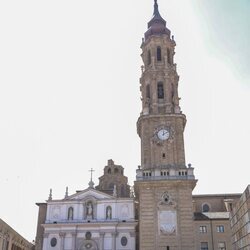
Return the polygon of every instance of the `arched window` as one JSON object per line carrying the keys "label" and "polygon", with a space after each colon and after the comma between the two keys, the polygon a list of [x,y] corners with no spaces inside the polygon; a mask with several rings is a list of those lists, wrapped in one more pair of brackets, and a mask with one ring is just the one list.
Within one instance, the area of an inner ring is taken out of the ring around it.
{"label": "arched window", "polygon": [[111,206],[107,206],[106,211],[106,219],[112,219],[112,210]]}
{"label": "arched window", "polygon": [[111,169],[109,168],[107,172],[109,173],[107,174],[111,174]]}
{"label": "arched window", "polygon": [[73,220],[73,210],[74,212],[73,207],[70,207],[68,210],[68,220]]}
{"label": "arched window", "polygon": [[158,46],[157,49],[157,61],[161,61],[162,59],[161,51],[161,47]]}
{"label": "arched window", "polygon": [[152,64],[151,63],[151,52],[152,51],[148,50],[148,53],[147,58],[148,56],[147,61],[148,65]]}
{"label": "arched window", "polygon": [[211,207],[207,204],[203,204],[202,207],[202,212],[209,212],[210,208]]}
{"label": "arched window", "polygon": [[168,64],[172,64],[171,57],[170,49],[167,49],[167,58]]}
{"label": "arched window", "polygon": [[164,99],[164,91],[163,82],[158,82],[157,87],[158,99]]}

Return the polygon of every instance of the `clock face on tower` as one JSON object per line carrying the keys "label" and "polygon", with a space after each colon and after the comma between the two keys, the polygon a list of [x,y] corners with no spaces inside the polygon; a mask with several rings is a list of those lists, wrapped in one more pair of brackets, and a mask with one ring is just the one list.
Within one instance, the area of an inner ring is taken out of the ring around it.
{"label": "clock face on tower", "polygon": [[163,125],[156,127],[152,138],[153,142],[160,146],[165,144],[166,143],[171,143],[173,141],[175,132],[174,131],[173,127],[170,125]]}
{"label": "clock face on tower", "polygon": [[170,132],[166,129],[160,129],[157,133],[158,138],[163,141],[168,139],[170,135]]}

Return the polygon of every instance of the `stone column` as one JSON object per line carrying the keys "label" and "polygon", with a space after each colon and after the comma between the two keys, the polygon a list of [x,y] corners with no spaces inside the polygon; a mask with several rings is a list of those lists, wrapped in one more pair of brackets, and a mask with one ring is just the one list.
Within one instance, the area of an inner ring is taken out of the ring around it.
{"label": "stone column", "polygon": [[70,234],[72,235],[72,245],[71,249],[74,250],[76,249],[76,239],[77,233],[75,232]]}
{"label": "stone column", "polygon": [[105,233],[104,232],[100,232],[100,242],[99,240],[100,244],[100,250],[104,250],[104,237]]}
{"label": "stone column", "polygon": [[65,237],[66,233],[61,233],[63,232],[59,233],[60,239],[60,250],[64,250],[64,245]]}
{"label": "stone column", "polygon": [[110,235],[112,235],[112,250],[116,250],[116,234],[117,236],[116,232],[114,232]]}

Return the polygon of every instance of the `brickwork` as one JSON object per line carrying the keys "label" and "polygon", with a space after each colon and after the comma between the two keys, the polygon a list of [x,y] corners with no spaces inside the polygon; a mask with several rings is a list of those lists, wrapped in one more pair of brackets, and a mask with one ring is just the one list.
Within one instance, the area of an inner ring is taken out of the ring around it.
{"label": "brickwork", "polygon": [[231,212],[230,219],[232,230],[232,235],[233,249],[236,250],[249,250],[250,248],[250,184],[246,189],[237,203],[235,203]]}

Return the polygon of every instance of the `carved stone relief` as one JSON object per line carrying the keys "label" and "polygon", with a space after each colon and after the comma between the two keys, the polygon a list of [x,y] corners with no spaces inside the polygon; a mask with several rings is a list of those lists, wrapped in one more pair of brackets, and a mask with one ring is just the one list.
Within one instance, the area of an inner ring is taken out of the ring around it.
{"label": "carved stone relief", "polygon": [[161,199],[158,203],[158,230],[159,234],[171,235],[176,234],[177,228],[177,215],[176,208],[177,204],[176,203],[173,199],[168,193],[169,192],[166,192],[162,194]]}

